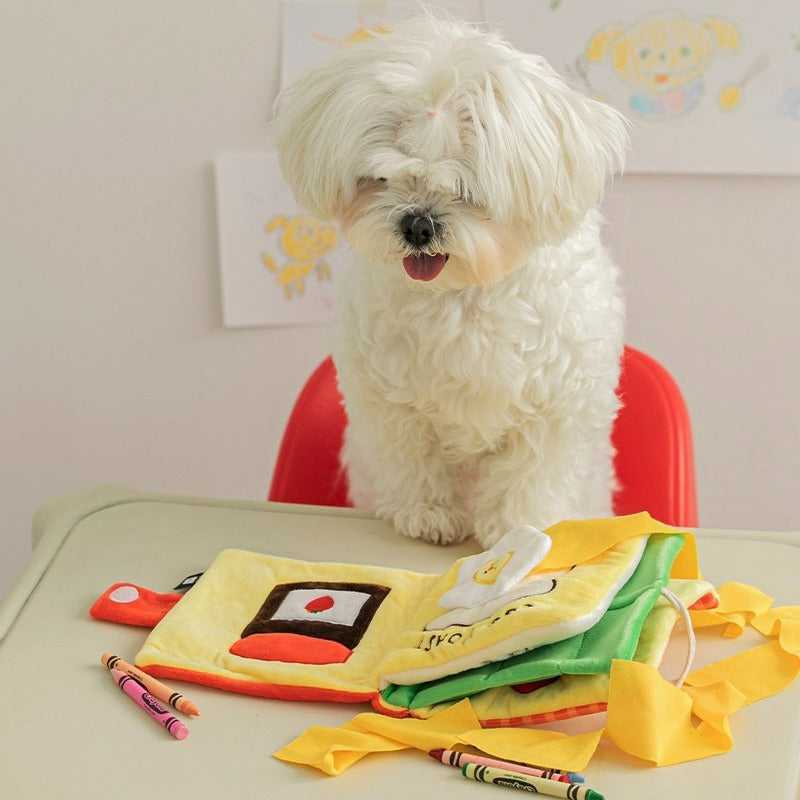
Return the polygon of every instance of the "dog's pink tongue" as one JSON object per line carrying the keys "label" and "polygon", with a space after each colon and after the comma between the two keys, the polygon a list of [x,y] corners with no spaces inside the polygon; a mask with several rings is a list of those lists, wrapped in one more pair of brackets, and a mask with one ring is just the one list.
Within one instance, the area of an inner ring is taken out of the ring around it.
{"label": "dog's pink tongue", "polygon": [[426,255],[428,254],[418,254],[420,255],[408,256],[403,259],[403,265],[408,275],[415,280],[428,281],[432,280],[438,276],[444,267],[447,260],[445,254]]}

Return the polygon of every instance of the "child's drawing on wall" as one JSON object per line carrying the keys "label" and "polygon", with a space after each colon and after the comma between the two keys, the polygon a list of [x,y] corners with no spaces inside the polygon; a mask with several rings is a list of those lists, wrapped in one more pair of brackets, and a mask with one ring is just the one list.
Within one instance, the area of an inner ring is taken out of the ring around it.
{"label": "child's drawing on wall", "polygon": [[230,153],[217,156],[215,164],[223,319],[226,326],[275,325],[322,325],[331,322],[335,284],[347,257],[345,240],[338,226],[320,221],[298,207],[282,177],[277,155],[274,151],[249,153]]}
{"label": "child's drawing on wall", "polygon": [[283,290],[287,300],[305,293],[307,278],[313,274],[319,281],[330,280],[331,270],[325,256],[335,250],[339,243],[339,238],[335,228],[305,214],[298,214],[294,216],[279,215],[270,220],[265,227],[265,231],[269,233],[279,231],[277,244],[281,252],[278,262],[269,252],[262,253],[262,260],[266,267],[275,274],[278,284]]}
{"label": "child's drawing on wall", "polygon": [[758,3],[751,0],[605,0],[601,3],[576,0],[494,0],[483,4],[487,18],[498,23],[511,44],[523,51],[537,53],[548,60],[571,84],[593,98],[613,105],[629,118],[631,143],[625,166],[627,172],[779,174],[800,174],[800,0],[778,0]]}
{"label": "child's drawing on wall", "polygon": [[313,33],[313,38],[325,44],[334,46],[349,45],[355,44],[367,40],[377,34],[385,33],[389,30],[383,23],[379,22],[371,24],[366,18],[364,14],[359,14],[358,21],[358,27],[354,30],[346,34],[343,39],[338,39],[324,33],[316,32]]}
{"label": "child's drawing on wall", "polygon": [[[780,101],[778,112],[780,116],[791,121],[800,122],[800,85],[795,85],[786,89]],[[800,78],[800,30],[790,33],[790,47],[791,53],[797,58],[795,74]]]}
{"label": "child's drawing on wall", "polygon": [[[302,72],[327,55],[333,49],[340,46],[349,46],[369,39],[391,28],[393,22],[420,13],[420,3],[416,0],[330,0],[324,3],[317,0],[295,0],[282,3],[282,41],[281,86],[286,86]],[[425,4],[458,17],[477,19],[481,17],[478,0],[428,0]]]}
{"label": "child's drawing on wall", "polygon": [[[705,93],[705,75],[714,58],[738,53],[741,46],[740,30],[734,22],[718,17],[694,19],[680,13],[659,13],[638,20],[629,25],[617,24],[607,26],[597,31],[586,46],[586,57],[589,62],[599,62],[609,58],[616,74],[630,90],[629,108],[639,117],[656,121],[690,113],[697,105]],[[741,95],[733,88],[720,102],[730,108],[736,105]]]}
{"label": "child's drawing on wall", "polygon": [[751,82],[754,78],[766,70],[770,63],[769,55],[763,54],[751,64],[736,81],[728,84],[723,87],[719,94],[718,99],[719,104],[724,110],[729,111],[736,109],[742,101],[743,96],[742,92],[746,85]]}

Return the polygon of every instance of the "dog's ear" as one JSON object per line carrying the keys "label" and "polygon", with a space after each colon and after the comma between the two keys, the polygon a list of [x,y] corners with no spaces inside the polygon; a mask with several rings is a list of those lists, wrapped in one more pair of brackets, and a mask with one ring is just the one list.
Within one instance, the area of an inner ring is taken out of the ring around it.
{"label": "dog's ear", "polygon": [[343,188],[331,172],[330,137],[325,135],[335,129],[336,121],[333,117],[333,105],[330,100],[338,93],[332,73],[313,70],[306,73],[279,94],[274,104],[272,129],[283,175],[299,204],[315,215],[324,219],[331,218],[340,207]]}
{"label": "dog's ear", "polygon": [[514,203],[526,215],[539,242],[558,244],[566,238],[599,201],[609,177],[621,170],[628,144],[627,125],[623,116],[610,106],[592,99],[569,87],[544,59],[537,56],[523,56],[521,67],[509,71],[506,80],[495,84],[495,89],[506,125],[513,135],[504,137],[509,160],[506,166],[510,185],[516,188]]}
{"label": "dog's ear", "polygon": [[[369,97],[353,88],[361,83],[365,76],[355,74],[353,69],[356,59],[345,57],[335,58],[306,72],[292,84],[281,92],[275,101],[272,128],[282,171],[298,203],[320,219],[338,218],[355,196],[360,167],[353,161],[359,149],[355,140],[359,131],[354,116],[369,114]],[[340,49],[357,48],[357,44]]]}

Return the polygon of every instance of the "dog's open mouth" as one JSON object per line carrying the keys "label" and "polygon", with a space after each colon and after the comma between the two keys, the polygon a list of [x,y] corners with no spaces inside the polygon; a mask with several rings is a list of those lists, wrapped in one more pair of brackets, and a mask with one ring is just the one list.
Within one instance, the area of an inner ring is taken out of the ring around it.
{"label": "dog's open mouth", "polygon": [[403,259],[403,265],[408,275],[414,280],[429,281],[435,279],[442,271],[449,257],[448,254],[437,253],[432,255],[422,253],[408,256]]}

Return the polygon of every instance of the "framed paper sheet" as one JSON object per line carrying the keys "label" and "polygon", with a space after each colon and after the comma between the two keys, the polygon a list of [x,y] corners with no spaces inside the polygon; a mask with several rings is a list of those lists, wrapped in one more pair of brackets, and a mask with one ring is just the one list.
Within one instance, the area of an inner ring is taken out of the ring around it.
{"label": "framed paper sheet", "polygon": [[224,322],[226,326],[277,325],[315,325],[331,321],[334,284],[349,247],[338,228],[332,223],[319,221],[299,208],[283,180],[275,152],[252,154],[221,155],[215,162],[219,248]]}
{"label": "framed paper sheet", "polygon": [[610,0],[590,3],[577,0],[494,0],[486,5],[487,17],[500,25],[507,39],[521,49],[542,54],[560,72],[589,93],[618,107],[632,122],[632,147],[626,171],[652,172],[800,174],[800,4],[792,0],[735,0],[699,4],[694,0],[676,0],[665,5],[654,0]]}
{"label": "framed paper sheet", "polygon": [[[283,27],[281,86],[287,85],[302,72],[326,56],[330,50],[344,43],[353,42],[370,35],[370,30],[380,30],[396,20],[419,13],[420,4],[414,0],[361,0],[322,2],[318,0],[285,0],[282,5]],[[442,0],[438,2],[427,2],[428,6],[444,9],[453,16],[478,21],[482,20],[481,3],[476,0]]]}

